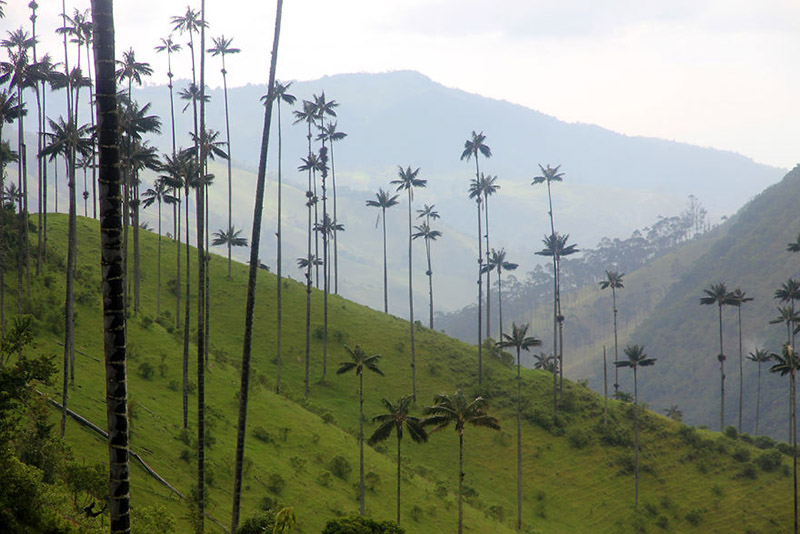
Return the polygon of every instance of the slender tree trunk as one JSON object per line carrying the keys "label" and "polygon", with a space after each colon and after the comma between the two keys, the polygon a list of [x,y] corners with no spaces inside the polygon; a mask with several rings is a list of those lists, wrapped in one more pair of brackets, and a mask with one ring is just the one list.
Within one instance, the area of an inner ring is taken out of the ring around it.
{"label": "slender tree trunk", "polygon": [[177,200],[175,204],[174,218],[176,229],[175,235],[176,239],[176,284],[175,288],[176,298],[176,329],[180,329],[180,321],[181,315],[180,311],[181,307],[181,290],[182,286],[181,281],[181,187],[175,188]]}
{"label": "slender tree trunk", "polygon": [[66,283],[65,325],[65,357],[69,358],[70,376],[70,382],[74,387],[74,279],[76,260],[76,195],[74,148],[71,146],[68,165],[69,214],[68,219],[68,249]]}
{"label": "slender tree trunk", "polygon": [[521,425],[521,360],[520,347],[517,347],[517,415],[516,419],[517,427],[517,531],[521,531],[522,527],[522,448]]}
{"label": "slender tree trunk", "polygon": [[256,186],[256,194],[253,218],[247,295],[246,300],[245,323],[239,404],[239,412],[237,426],[237,442],[236,447],[231,532],[235,532],[238,526],[240,513],[241,490],[246,430],[246,424],[254,318],[255,296],[258,268],[260,263],[258,255],[260,241],[266,174],[266,165],[274,95],[275,79],[283,0],[277,0],[277,5],[273,44],[269,73],[267,102],[265,109],[259,165]]}
{"label": "slender tree trunk", "polygon": [[489,238],[489,225],[488,202],[488,194],[485,194],[484,209],[486,232],[485,236],[486,244],[485,255],[486,275],[486,284],[487,288],[486,295],[486,336],[487,338],[491,337],[491,309],[490,305],[491,299],[490,295],[491,291],[490,273],[489,264],[490,247]]}
{"label": "slender tree trunk", "polygon": [[281,394],[282,350],[282,240],[282,134],[281,115],[280,96],[278,96],[278,104],[277,108],[278,122],[278,173],[277,196],[277,277],[277,346],[276,393]]}
{"label": "slender tree trunk", "polygon": [[[96,187],[97,179],[96,148],[94,142],[92,146],[91,162],[92,170],[92,192],[93,218],[97,220],[97,196]],[[93,86],[89,85],[90,97],[90,118],[93,131],[96,126],[95,109],[93,103],[95,99],[94,96]],[[86,47],[87,67],[87,73],[90,80],[91,80],[92,76],[90,49],[88,42]]]}
{"label": "slender tree trunk", "polygon": [[603,366],[604,388],[604,417],[603,422],[605,426],[607,424],[608,412],[608,400],[607,367],[607,361],[606,348],[604,345],[603,350]]}
{"label": "slender tree trunk", "polygon": [[[40,274],[42,254],[42,221],[43,215],[42,170],[46,163],[46,159],[37,157],[38,205],[37,217],[38,221],[37,242],[36,271],[36,277]],[[43,131],[44,117],[42,111],[42,99],[39,82],[35,82],[34,86],[37,108],[37,156],[41,153],[43,146]],[[32,3],[28,5],[32,10],[31,16],[33,45],[32,47],[34,64],[38,63],[36,44],[37,40],[36,31],[36,21],[37,17],[35,12],[36,4]],[[2,166],[0,163],[0,170]]]}
{"label": "slender tree trunk", "polygon": [[502,267],[498,264],[498,301],[499,323],[499,339],[503,340],[503,330],[502,307],[502,285],[501,281]]}
{"label": "slender tree trunk", "polygon": [[92,0],[96,73],[96,99],[98,111],[98,131],[101,237],[104,313],[104,340],[106,375],[106,394],[109,458],[110,528],[111,534],[125,534],[130,532],[130,511],[126,350],[126,336],[124,300],[124,280],[122,267],[121,232],[121,183],[119,167],[119,137],[116,95],[113,12],[112,0]]}
{"label": "slender tree trunk", "polygon": [[635,422],[634,420],[635,438],[635,507],[638,507],[638,497],[639,475],[639,437],[638,408],[638,392],[637,369],[634,365],[633,369],[634,371],[635,400],[634,411]]}
{"label": "slender tree trunk", "polygon": [[[48,208],[47,203],[48,179],[48,163],[46,159],[42,159],[42,174],[42,227],[40,231],[42,235],[43,262],[47,263],[47,216]],[[42,136],[44,137],[46,130],[46,82],[42,82]]]}
{"label": "slender tree trunk", "polygon": [[[477,330],[478,334],[478,381],[479,387],[482,383],[482,302],[483,254],[482,252],[481,209],[480,195],[476,200],[478,211],[478,215],[477,219],[478,225],[478,242],[479,246],[478,265],[478,326]],[[476,167],[477,165],[477,155],[476,157]]]}
{"label": "slender tree trunk", "polygon": [[[228,151],[227,167],[228,181],[228,231],[231,232],[232,228],[232,170],[230,137],[229,114],[227,88],[226,72],[225,65],[225,55],[223,52],[222,57],[223,67],[222,71],[223,77],[224,102],[225,108],[226,138],[226,143]],[[227,275],[230,280],[231,277],[231,252],[232,244],[230,238],[227,243],[228,261],[228,271]]]}
{"label": "slender tree trunk", "polygon": [[720,431],[724,431],[725,427],[724,422],[725,389],[725,382],[724,363],[725,359],[723,347],[722,315],[722,307],[721,303],[718,307],[719,311],[719,330],[720,352],[719,356],[721,379],[721,392],[720,415]]}
{"label": "slender tree trunk", "polygon": [[793,494],[794,500],[793,504],[794,524],[794,533],[798,534],[798,496],[797,473],[797,427],[796,404],[796,379],[794,363],[792,363],[791,380],[792,422],[793,466]]}
{"label": "slender tree trunk", "polygon": [[[0,200],[0,339],[5,338],[5,265],[4,261],[5,238],[5,208],[4,203]],[[2,154],[0,154],[0,192],[4,191],[4,165],[2,159]],[[0,139],[2,139],[2,122],[0,122]]]}
{"label": "slender tree trunk", "polygon": [[364,476],[364,461],[363,432],[363,373],[359,373],[359,444],[360,450],[359,469],[359,491],[360,513],[361,517],[365,515],[365,499]]}
{"label": "slender tree trunk", "polygon": [[431,248],[430,239],[426,238],[425,240],[426,244],[427,262],[428,269],[429,289],[429,327],[432,331],[434,329],[433,298],[432,273],[431,256]]}
{"label": "slender tree trunk", "polygon": [[[206,193],[205,176],[201,176],[202,181],[197,189],[196,200],[198,273],[197,354],[197,508],[198,532],[202,534],[204,530],[205,510],[205,397],[205,368],[207,364],[206,353],[206,323],[207,303],[206,299],[207,279],[207,260],[205,250],[205,199]],[[200,83],[200,131],[204,142],[200,146],[198,170],[201,174],[206,168],[205,136],[206,138],[205,110],[205,0],[201,0]]]}
{"label": "slender tree trunk", "polygon": [[139,200],[138,172],[133,177],[133,182],[131,185],[133,188],[133,237],[134,259],[134,315],[138,314],[140,306],[141,272],[140,266],[139,215],[139,210],[140,204]]}
{"label": "slender tree trunk", "polygon": [[458,534],[463,534],[463,505],[462,507],[464,473],[463,468],[463,434],[459,433],[459,470],[458,493]]}
{"label": "slender tree trunk", "polygon": [[158,202],[158,253],[157,284],[157,316],[160,316],[160,305],[161,283],[161,236],[162,232],[161,217],[161,200],[159,197]]}
{"label": "slender tree trunk", "polygon": [[397,458],[397,510],[396,515],[398,526],[400,523],[401,497],[401,441],[400,432],[397,432],[398,447]]}
{"label": "slender tree trunk", "polygon": [[386,227],[386,212],[385,208],[382,208],[382,216],[383,238],[383,267],[384,295],[384,312],[388,314],[388,286],[387,263],[387,250]]}
{"label": "slender tree trunk", "polygon": [[[611,288],[612,290],[613,313],[614,327],[615,357],[615,361],[619,361],[618,348],[618,335],[617,318],[618,312],[616,304],[616,299],[615,288],[612,282]],[[619,390],[619,369],[615,364],[615,379],[614,388],[616,394]]]}
{"label": "slender tree trunk", "polygon": [[[556,254],[554,250],[553,263],[554,282],[553,319],[553,356],[554,362],[558,363],[558,308],[557,304],[558,298],[558,288],[557,265]],[[558,371],[557,367],[553,367],[553,411],[554,418],[557,414],[558,386]],[[556,234],[552,234],[554,240]]]}
{"label": "slender tree trunk", "polygon": [[409,302],[410,320],[411,359],[412,377],[412,400],[416,403],[416,375],[415,352],[415,329],[414,320],[413,297],[412,262],[412,207],[411,186],[408,190],[409,210],[409,236],[408,240],[409,276]]}
{"label": "slender tree trunk", "polygon": [[742,423],[743,401],[743,355],[742,332],[742,325],[741,306],[741,302],[737,308],[738,313],[739,353],[739,369],[740,373],[739,388],[739,401],[738,424],[738,432],[742,433]]}
{"label": "slender tree trunk", "polygon": [[331,157],[331,172],[332,180],[333,202],[333,231],[334,281],[334,294],[338,294],[338,241],[337,237],[338,233],[337,202],[335,172],[334,149],[334,140],[331,139],[330,147]]}
{"label": "slender tree trunk", "polygon": [[760,389],[761,367],[761,363],[759,360],[758,365],[757,399],[756,416],[755,436],[759,436],[759,428],[760,406]]}
{"label": "slender tree trunk", "polygon": [[188,430],[188,410],[189,366],[190,321],[190,300],[191,296],[190,287],[190,238],[189,195],[189,181],[191,177],[187,175],[185,178],[187,182],[185,193],[185,215],[186,233],[185,240],[186,274],[183,335],[184,333],[183,346],[183,364],[182,368],[183,376],[183,429]]}

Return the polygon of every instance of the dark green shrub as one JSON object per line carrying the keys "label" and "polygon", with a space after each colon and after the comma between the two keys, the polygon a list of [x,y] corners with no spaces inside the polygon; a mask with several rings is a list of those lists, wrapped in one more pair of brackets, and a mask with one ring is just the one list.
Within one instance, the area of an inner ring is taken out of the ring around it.
{"label": "dark green shrub", "polygon": [[328,487],[331,481],[331,473],[328,471],[323,471],[317,477],[316,481],[320,486],[324,487]]}
{"label": "dark green shrub", "polygon": [[756,467],[751,463],[749,463],[744,466],[742,471],[736,476],[740,478],[745,478],[751,480],[757,479],[757,472]]}
{"label": "dark green shrub", "polygon": [[696,526],[701,522],[703,518],[704,510],[698,509],[696,508],[689,511],[685,516],[685,518],[691,525]]}
{"label": "dark green shrub", "polygon": [[236,534],[262,534],[266,532],[271,532],[275,525],[274,514],[270,511],[261,511],[247,518],[236,530]]}
{"label": "dark green shrub", "polygon": [[261,426],[257,426],[253,428],[252,434],[255,438],[264,443],[274,443],[274,436]]}
{"label": "dark green shrub", "polygon": [[666,530],[669,526],[669,520],[666,516],[662,515],[656,519],[655,524],[660,528]]}
{"label": "dark green shrub", "polygon": [[383,521],[379,522],[368,518],[356,515],[351,515],[328,521],[321,534],[405,534],[405,530],[403,529],[393,521]]}
{"label": "dark green shrub", "polygon": [[567,438],[569,442],[572,447],[577,449],[581,449],[585,447],[590,443],[591,439],[591,435],[589,431],[585,429],[579,428],[575,428],[567,432]]}
{"label": "dark green shrub", "polygon": [[731,425],[729,425],[725,427],[724,431],[724,435],[729,438],[732,439],[736,439],[738,436],[738,432],[736,427]]}
{"label": "dark green shrub", "polygon": [[750,450],[743,447],[737,447],[732,454],[732,456],[736,461],[741,462],[748,462],[750,459],[751,453],[750,455]]}
{"label": "dark green shrub", "polygon": [[781,453],[775,449],[771,449],[762,453],[755,459],[755,463],[765,472],[771,472],[777,470],[780,466],[782,462]]}
{"label": "dark green shrub", "polygon": [[286,485],[286,481],[280,474],[276,473],[271,473],[267,479],[266,487],[272,494],[279,495],[281,494]]}
{"label": "dark green shrub", "polygon": [[779,442],[777,445],[777,450],[783,454],[791,457],[793,453],[792,446],[788,443],[783,442]]}
{"label": "dark green shrub", "polygon": [[333,475],[343,480],[347,479],[352,470],[351,466],[347,459],[340,455],[337,455],[331,459],[328,465],[328,469]]}
{"label": "dark green shrub", "polygon": [[155,373],[155,368],[150,361],[145,360],[139,364],[138,369],[138,373],[143,379],[148,380],[152,380]]}

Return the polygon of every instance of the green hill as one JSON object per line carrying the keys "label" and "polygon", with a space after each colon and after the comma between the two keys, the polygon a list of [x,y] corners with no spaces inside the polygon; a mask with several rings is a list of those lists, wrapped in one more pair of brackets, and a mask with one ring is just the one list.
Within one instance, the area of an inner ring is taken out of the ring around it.
{"label": "green hill", "polygon": [[[640,507],[633,509],[632,440],[632,406],[609,401],[608,424],[603,424],[603,398],[582,385],[565,381],[559,416],[552,418],[552,377],[541,371],[523,370],[524,523],[528,532],[774,532],[791,524],[791,461],[773,449],[761,450],[744,441],[684,426],[650,411],[642,416]],[[295,532],[318,533],[329,518],[358,510],[357,383],[354,376],[335,376],[335,367],[345,359],[344,345],[361,345],[367,352],[383,354],[379,366],[387,376],[365,375],[365,415],[381,414],[380,398],[395,399],[410,392],[408,323],[334,296],[329,297],[330,329],[327,379],[320,381],[322,344],[317,335],[322,321],[322,293],[313,292],[312,399],[303,402],[304,286],[285,280],[283,395],[275,395],[275,276],[261,272],[259,280],[243,503],[243,518],[255,512],[264,501],[294,506],[299,520]],[[175,244],[164,238],[162,317],[155,318],[157,235],[142,232],[142,311],[129,321],[129,365],[132,424],[131,448],[183,495],[191,495],[194,478],[192,443],[197,398],[190,396],[190,432],[182,432],[180,390],[182,335],[175,328],[174,301],[167,288],[174,277]],[[484,355],[483,387],[477,387],[477,349],[419,326],[417,340],[418,413],[437,393],[461,388],[490,399],[490,412],[500,418],[501,431],[468,428],[465,433],[465,527],[468,532],[512,532],[516,513],[515,372],[506,354]],[[211,262],[211,354],[206,386],[210,515],[224,525],[229,524],[246,273],[246,266],[236,264],[231,279],[226,278],[226,262],[215,256]],[[458,440],[453,430],[444,430],[422,445],[403,442],[403,525],[410,533],[455,531]],[[76,376],[68,406],[100,427],[105,426],[104,386],[98,257],[99,230],[96,221],[80,218],[77,278]],[[49,262],[34,280],[30,310],[36,317],[36,352],[61,354],[66,217],[51,215]],[[366,450],[367,514],[380,519],[394,518],[395,441]],[[177,532],[190,531],[188,504],[136,465],[132,466],[132,506],[162,504],[177,521]],[[75,457],[88,463],[107,462],[106,444],[93,433],[70,421],[66,437]],[[642,394],[659,389],[663,371],[671,368],[670,355],[659,355],[659,364],[640,373]],[[6,273],[7,311],[15,309],[15,274]],[[331,466],[335,456],[342,456],[353,471]],[[58,386],[45,390],[54,398],[61,398]],[[778,459],[782,466],[769,465],[768,459]],[[222,530],[207,521],[208,531]]]}
{"label": "green hill", "polygon": [[[743,347],[745,356],[757,346],[777,353],[786,339],[786,325],[770,325],[769,321],[777,316],[780,302],[773,298],[774,291],[790,277],[800,275],[800,259],[786,251],[787,243],[794,241],[800,229],[800,215],[797,210],[798,189],[800,185],[800,168],[795,168],[779,183],[769,188],[748,203],[725,226],[719,240],[708,244],[700,257],[669,289],[653,312],[630,336],[633,341],[646,344],[653,352],[670,356],[662,370],[666,379],[648,388],[647,399],[660,405],[680,404],[690,421],[717,427],[719,408],[718,317],[716,307],[699,306],[699,297],[712,283],[725,282],[730,289],[741,287],[753,301],[742,306],[743,328]],[[762,371],[761,432],[784,440],[788,434],[788,406],[786,381]],[[728,306],[723,312],[726,365],[726,424],[736,424],[738,417],[739,358],[738,347],[737,309]],[[743,430],[752,432],[755,422],[757,367],[752,362],[744,361],[744,417]]]}

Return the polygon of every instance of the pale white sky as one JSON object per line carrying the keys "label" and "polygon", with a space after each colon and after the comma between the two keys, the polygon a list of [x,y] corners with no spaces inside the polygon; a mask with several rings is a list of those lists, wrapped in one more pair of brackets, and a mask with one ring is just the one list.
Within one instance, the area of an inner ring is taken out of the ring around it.
{"label": "pale white sky", "polygon": [[[307,80],[338,73],[414,69],[445,85],[523,105],[568,121],[596,124],[624,134],[653,136],[739,152],[760,162],[790,168],[800,161],[800,112],[797,105],[800,82],[800,3],[793,0],[450,0],[285,0],[278,78]],[[275,4],[265,0],[206,0],[209,38],[225,33],[243,53],[227,58],[230,86],[266,82]],[[133,46],[139,61],[148,61],[157,70],[150,83],[165,83],[166,56],[154,54],[153,47],[171,31],[170,16],[184,14],[187,3],[170,0],[116,0],[117,54]],[[41,45],[61,61],[61,47],[51,33],[59,24],[60,1],[40,0],[38,32],[42,33]],[[29,31],[27,0],[10,0],[0,24],[0,34],[24,24]],[[189,78],[189,58],[185,53],[174,64],[175,76]],[[209,85],[221,85],[218,59],[210,58]],[[67,0],[67,11],[89,8],[89,0]],[[181,43],[189,39],[175,35]]]}

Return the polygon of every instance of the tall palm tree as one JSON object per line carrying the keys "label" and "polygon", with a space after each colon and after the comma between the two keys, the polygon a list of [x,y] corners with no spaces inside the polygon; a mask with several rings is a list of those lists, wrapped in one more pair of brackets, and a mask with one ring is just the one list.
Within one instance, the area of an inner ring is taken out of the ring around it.
{"label": "tall palm tree", "polygon": [[368,356],[360,346],[356,346],[354,350],[345,345],[345,348],[350,356],[351,360],[342,362],[337,370],[337,376],[351,371],[355,371],[359,378],[359,420],[360,474],[359,491],[360,513],[363,517],[365,513],[364,474],[364,466],[363,399],[363,374],[365,369],[373,372],[382,376],[384,374],[377,366],[378,361],[382,356],[378,354]]}
{"label": "tall palm tree", "polygon": [[[160,39],[161,44],[155,47],[156,53],[167,52],[168,68],[167,73],[170,98],[170,116],[172,151],[172,158],[175,158],[177,154],[175,125],[173,72],[171,66],[171,57],[173,53],[178,53],[182,48],[180,44],[173,41],[172,34]],[[180,189],[176,189],[176,201],[173,205],[173,234],[177,247],[177,287],[181,288],[180,269]],[[180,318],[180,291],[176,291],[176,300],[177,304],[176,319],[176,328],[179,324]]]}
{"label": "tall palm tree", "polygon": [[[24,108],[23,89],[33,87],[35,83],[35,66],[31,64],[27,53],[34,46],[34,40],[21,28],[8,32],[8,37],[0,42],[0,47],[6,48],[10,61],[0,63],[0,84],[8,83],[10,89],[16,89],[18,104]],[[18,271],[17,276],[17,291],[18,295],[17,304],[18,313],[22,313],[23,291],[23,279],[28,269],[28,249],[27,162],[24,139],[24,113],[18,113],[17,117],[18,135],[18,188],[21,194],[18,204],[18,233],[19,231],[17,262]]]}
{"label": "tall palm tree", "polygon": [[[552,182],[561,182],[564,174],[560,172],[560,164],[553,168],[548,164],[545,168],[539,165],[542,175],[533,178],[531,185],[537,185],[546,182],[548,194],[548,212],[551,229],[551,236],[557,235],[555,230],[551,188]],[[553,330],[554,356],[559,354],[558,345],[558,337],[557,333],[560,313],[559,306],[560,294],[559,296],[558,262],[558,258],[554,253],[553,257],[554,283],[553,316]]]}
{"label": "tall palm tree", "polygon": [[[545,236],[543,240],[544,248],[534,254],[553,258],[554,280],[554,354],[558,359],[558,369],[559,373],[558,390],[563,386],[563,316],[561,312],[560,297],[560,258],[579,252],[577,245],[573,244],[567,245],[569,234],[560,235],[556,233],[549,236]],[[554,414],[557,413],[556,381],[556,377],[554,374]]]}
{"label": "tall palm tree", "polygon": [[[325,380],[327,373],[328,326],[328,299],[330,283],[330,261],[323,261],[324,286],[323,317],[323,370],[321,379]],[[330,239],[337,230],[344,230],[343,225],[335,225],[328,213],[324,213],[322,219],[319,224],[315,225],[314,230],[323,236],[323,253],[325,258],[329,258],[329,248]]]}
{"label": "tall palm tree", "polygon": [[794,522],[794,532],[798,533],[798,499],[797,476],[797,436],[796,397],[796,377],[798,369],[800,369],[800,358],[791,345],[787,343],[782,348],[781,354],[772,353],[771,358],[775,363],[771,366],[770,371],[774,373],[780,373],[781,376],[789,375],[790,379],[790,427],[792,430],[793,466],[793,490],[794,502],[793,506]]}
{"label": "tall palm tree", "polygon": [[394,206],[398,204],[397,200],[398,196],[379,188],[379,191],[375,194],[376,200],[366,200],[366,205],[370,207],[375,207],[381,210],[376,221],[376,227],[379,220],[382,220],[383,232],[383,267],[384,295],[384,312],[388,314],[388,286],[387,263],[387,250],[386,227],[386,209]]}
{"label": "tall palm tree", "polygon": [[297,267],[305,271],[306,281],[306,320],[305,368],[304,391],[304,398],[308,400],[310,385],[309,385],[310,351],[310,336],[311,306],[310,302],[312,278],[311,273],[312,268],[322,263],[321,259],[312,254],[304,258],[302,257],[297,259]]}
{"label": "tall palm tree", "polygon": [[[336,186],[335,171],[334,146],[335,142],[343,140],[348,134],[337,130],[338,122],[329,122],[327,126],[323,126],[322,131],[318,136],[318,139],[327,139],[330,143],[330,152],[333,202],[333,221],[334,227],[338,225]],[[334,231],[333,236],[333,254],[334,258],[333,262],[334,270],[334,294],[338,294],[338,238],[337,240],[338,231]]]}
{"label": "tall palm tree", "polygon": [[477,230],[478,252],[478,276],[477,280],[478,292],[478,322],[477,326],[478,342],[478,379],[479,387],[482,383],[482,330],[483,324],[482,320],[483,298],[482,294],[483,266],[482,237],[481,223],[482,203],[482,191],[480,178],[477,177],[469,182],[469,198],[474,199],[477,207]]}
{"label": "tall palm tree", "polygon": [[[619,360],[618,349],[618,335],[617,320],[618,310],[616,304],[616,289],[620,289],[624,288],[623,280],[624,274],[617,271],[613,271],[605,270],[606,279],[599,282],[601,290],[610,288],[612,292],[613,318],[615,349],[615,361]],[[615,380],[614,387],[615,393],[619,391],[619,367],[615,367]]]}
{"label": "tall palm tree", "polygon": [[163,179],[159,178],[154,182],[153,187],[146,190],[142,195],[144,197],[143,206],[145,209],[157,202],[158,210],[158,257],[157,280],[157,316],[160,316],[161,271],[161,237],[162,233],[161,222],[161,213],[162,203],[171,204],[176,204],[176,197],[170,193],[172,188]]}
{"label": "tall palm tree", "polygon": [[[782,283],[780,288],[774,292],[774,298],[783,303],[789,303],[791,311],[795,311],[795,301],[800,299],[800,280],[789,278],[786,282]],[[793,347],[796,323],[793,323],[791,328],[792,330],[792,334],[789,341]]]}
{"label": "tall palm tree", "polygon": [[[250,360],[252,348],[252,335],[254,320],[255,292],[259,262],[258,255],[260,240],[264,193],[266,178],[266,161],[269,142],[273,98],[269,93],[265,112],[256,188],[256,194],[251,241],[250,262],[246,306],[240,393],[239,398],[239,413],[237,425],[237,443],[236,447],[231,532],[235,532],[238,525],[240,508],[242,474],[244,459],[244,443],[246,432],[246,423]],[[274,34],[268,82],[269,92],[274,91],[283,0],[277,0]]]}
{"label": "tall palm tree", "polygon": [[101,228],[105,365],[106,373],[106,396],[109,454],[110,530],[115,533],[126,534],[130,532],[130,511],[127,389],[126,366],[126,330],[125,326],[123,262],[121,245],[122,207],[120,202],[122,185],[119,167],[119,133],[117,119],[116,86],[114,72],[114,29],[112,0],[92,0],[92,11],[94,27],[94,53],[96,65],[96,95],[98,115],[99,178],[100,182]]}
{"label": "tall palm tree", "polygon": [[516,323],[512,323],[512,332],[510,335],[506,334],[501,334],[502,338],[497,344],[498,347],[505,348],[515,347],[517,355],[517,424],[517,504],[518,511],[517,518],[517,531],[521,531],[522,527],[522,450],[521,445],[522,441],[521,434],[521,350],[529,351],[531,347],[541,346],[541,340],[535,337],[531,337],[527,336],[528,325],[517,326]]}
{"label": "tall palm tree", "polygon": [[479,396],[472,399],[468,398],[461,389],[452,394],[441,393],[434,396],[434,404],[425,408],[423,413],[428,416],[424,421],[425,426],[432,426],[434,431],[447,427],[452,423],[459,438],[459,471],[458,494],[458,534],[462,534],[463,530],[463,504],[462,506],[464,473],[463,464],[463,441],[464,431],[467,424],[478,427],[482,427],[499,430],[500,426],[496,418],[486,413],[488,406],[487,400]]}
{"label": "tall palm tree", "polygon": [[398,166],[398,178],[389,182],[397,186],[396,191],[406,190],[408,194],[408,219],[409,237],[408,241],[409,283],[409,316],[411,348],[412,388],[412,397],[416,402],[416,378],[415,349],[414,330],[415,332],[413,305],[412,251],[412,214],[413,192],[414,188],[426,188],[427,180],[417,178],[420,168],[414,170],[409,166],[405,168]]}
{"label": "tall palm tree", "polygon": [[756,348],[753,352],[750,353],[747,359],[757,364],[758,366],[756,415],[755,436],[759,436],[760,401],[760,392],[761,370],[761,364],[770,361],[771,359],[770,353],[765,349]]}
{"label": "tall palm tree", "polygon": [[[132,86],[134,82],[138,85],[143,84],[143,77],[152,75],[153,71],[149,63],[136,61],[134,49],[123,52],[123,59],[117,61],[118,67],[116,75],[120,83],[127,78],[127,108],[135,108],[132,99]],[[131,197],[132,171],[130,167],[131,151],[132,147],[131,136],[127,128],[122,129],[127,133],[123,157],[128,163],[125,167],[126,174],[125,179],[126,186],[124,190],[125,217],[123,221],[124,227],[124,240],[123,244],[125,277],[127,281],[128,251],[128,242],[129,208]],[[134,271],[134,282],[135,304],[138,304],[139,272]],[[138,305],[133,311],[138,312]]]}
{"label": "tall palm tree", "polygon": [[[223,89],[225,109],[226,137],[226,144],[228,148],[228,155],[230,156],[230,136],[229,115],[227,88],[227,73],[225,59],[225,55],[239,53],[240,49],[231,46],[232,42],[232,38],[226,38],[223,34],[218,38],[212,38],[214,46],[207,50],[213,57],[221,56],[222,65],[221,72],[223,76]],[[228,183],[228,227],[232,228],[232,196],[231,161],[230,157],[227,159]],[[228,242],[228,278],[231,278],[231,244]]]}
{"label": "tall palm tree", "polygon": [[616,367],[625,367],[632,368],[634,373],[634,442],[635,453],[634,460],[635,492],[635,507],[638,507],[638,491],[639,453],[639,434],[638,411],[638,384],[637,371],[639,367],[645,367],[654,365],[657,359],[648,357],[644,350],[644,346],[636,345],[629,345],[623,351],[628,360],[617,360],[614,362]]}
{"label": "tall palm tree", "polygon": [[[9,93],[5,90],[0,90],[0,139],[2,139],[2,133],[3,125],[7,123],[10,124],[17,119],[18,114],[27,113],[17,100],[17,96],[13,93]],[[2,225],[2,218],[0,218],[0,335],[5,336],[5,287],[4,278],[5,268],[3,255],[3,251],[5,246],[4,241],[5,232]],[[4,191],[4,170],[5,164],[2,150],[0,150],[0,191]]]}
{"label": "tall palm tree", "polygon": [[719,327],[719,337],[720,351],[718,357],[720,363],[721,383],[720,425],[720,432],[725,428],[724,421],[725,389],[725,382],[724,363],[726,358],[723,348],[723,336],[722,307],[728,305],[734,305],[735,300],[732,295],[727,289],[725,283],[721,282],[716,284],[712,284],[708,289],[704,289],[705,296],[700,298],[700,305],[718,305]]}
{"label": "tall palm tree", "polygon": [[297,168],[300,171],[308,171],[308,190],[306,191],[307,223],[307,257],[298,259],[298,266],[306,268],[306,336],[305,349],[306,371],[305,398],[308,398],[309,385],[308,384],[308,363],[310,359],[310,332],[311,310],[312,269],[322,263],[312,251],[312,209],[317,203],[317,198],[312,189],[312,177],[317,171],[322,169],[322,163],[315,153],[310,152],[307,158],[301,158],[303,164]]}
{"label": "tall palm tree", "polygon": [[276,393],[281,394],[282,343],[282,135],[281,112],[281,103],[284,102],[290,106],[295,103],[296,97],[287,91],[293,82],[282,83],[276,80],[273,90],[274,99],[277,103],[278,133],[278,167],[277,200],[277,260],[277,321],[276,325],[277,349]]}
{"label": "tall palm tree", "polygon": [[372,445],[388,439],[394,429],[397,437],[397,510],[396,521],[400,523],[401,472],[401,443],[403,436],[403,428],[405,428],[414,442],[418,443],[427,442],[428,435],[423,425],[423,421],[419,418],[409,414],[409,406],[412,401],[412,395],[399,398],[394,404],[385,398],[381,400],[386,411],[382,414],[372,418],[372,422],[377,422],[381,425],[376,429],[368,440],[368,444]]}
{"label": "tall palm tree", "polygon": [[475,179],[470,182],[469,197],[475,200],[478,208],[478,308],[478,376],[479,386],[482,382],[482,337],[481,333],[482,325],[482,275],[483,261],[481,221],[481,206],[482,194],[481,181],[482,175],[480,171],[479,160],[480,155],[487,159],[493,156],[491,149],[485,142],[486,138],[482,131],[478,133],[472,131],[471,137],[465,141],[463,150],[460,157],[461,161],[475,159]]}
{"label": "tall palm tree", "polygon": [[307,201],[306,205],[308,209],[309,217],[307,227],[308,241],[309,245],[307,255],[311,255],[311,251],[310,247],[312,231],[312,222],[311,217],[312,209],[316,209],[316,172],[321,170],[321,163],[312,149],[312,125],[314,125],[317,118],[317,110],[314,103],[305,99],[302,103],[302,109],[292,111],[295,118],[294,124],[305,122],[307,127],[307,158],[301,158],[303,163],[298,170],[307,172],[307,189],[306,193]]}
{"label": "tall palm tree", "polygon": [[491,254],[484,269],[489,270],[497,270],[498,280],[498,300],[499,320],[500,334],[501,340],[503,335],[502,304],[502,271],[512,271],[518,269],[518,264],[506,261],[506,252],[503,247],[499,250],[492,249]]}
{"label": "tall palm tree", "polygon": [[779,316],[769,321],[769,324],[786,324],[787,330],[787,343],[791,344],[793,336],[793,325],[800,323],[800,313],[787,306],[779,306],[778,308]]}
{"label": "tall palm tree", "polygon": [[740,378],[739,382],[739,402],[738,425],[738,432],[741,433],[742,429],[743,397],[743,362],[744,358],[743,354],[742,331],[742,318],[741,311],[742,305],[753,300],[753,297],[747,297],[744,291],[737,287],[732,293],[733,305],[737,307],[738,321],[739,347],[739,374]]}
{"label": "tall palm tree", "polygon": [[496,184],[497,176],[482,175],[480,184],[484,199],[483,205],[485,220],[485,245],[486,263],[483,269],[486,275],[486,337],[491,337],[491,299],[490,295],[491,291],[491,283],[490,279],[491,269],[486,269],[486,265],[488,265],[490,260],[489,220],[489,196],[493,195],[499,190],[500,186]]}
{"label": "tall palm tree", "polygon": [[[68,183],[70,194],[70,201],[68,231],[68,252],[66,274],[65,333],[64,350],[65,370],[63,399],[66,403],[66,382],[67,361],[69,361],[69,373],[71,382],[74,386],[74,280],[77,246],[75,176],[75,167],[76,155],[86,156],[91,151],[90,126],[84,125],[79,127],[71,120],[65,121],[61,116],[58,122],[49,120],[51,132],[47,134],[48,142],[41,152],[41,156],[49,156],[53,157],[57,154],[63,155],[67,163]],[[66,416],[66,405],[65,403],[62,415],[61,437],[65,433]]]}
{"label": "tall palm tree", "polygon": [[542,352],[538,354],[534,355],[534,368],[537,369],[546,371],[557,375],[558,363],[557,357],[553,355]]}
{"label": "tall palm tree", "polygon": [[426,248],[427,266],[426,275],[429,281],[429,328],[434,329],[433,314],[433,296],[432,275],[431,252],[431,241],[434,241],[443,234],[440,231],[431,229],[428,222],[423,222],[422,224],[414,227],[417,231],[412,236],[413,239],[424,238]]}

